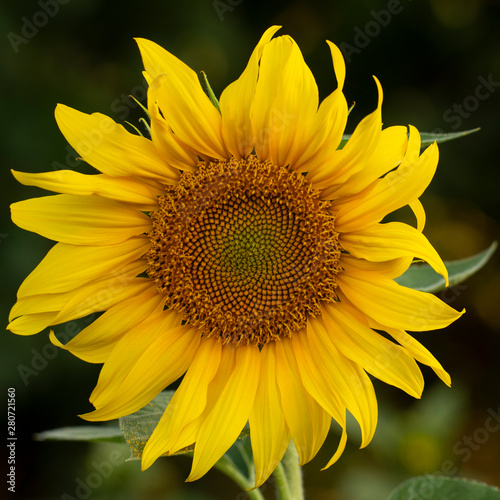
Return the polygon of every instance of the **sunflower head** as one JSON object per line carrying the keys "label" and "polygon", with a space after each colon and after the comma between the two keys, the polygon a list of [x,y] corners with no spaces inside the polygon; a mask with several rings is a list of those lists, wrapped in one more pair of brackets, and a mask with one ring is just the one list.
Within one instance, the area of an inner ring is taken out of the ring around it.
{"label": "sunflower head", "polygon": [[[416,332],[445,327],[461,315],[433,295],[400,286],[393,280],[406,270],[414,258],[423,259],[447,279],[445,265],[422,232],[426,217],[419,198],[434,175],[439,155],[435,143],[421,153],[420,135],[414,127],[381,127],[382,88],[376,79],[380,99],[375,110],[361,121],[345,145],[340,148],[349,110],[342,91],[346,69],[340,50],[329,42],[338,87],[320,103],[315,81],[296,43],[288,36],[273,37],[278,27],[265,31],[240,78],[224,89],[218,106],[205,94],[194,71],[154,42],[138,39],[148,85],[149,137],[138,136],[102,114],[86,114],[59,104],[55,112],[59,127],[71,145],[99,173],[86,175],[67,170],[39,174],[13,173],[20,182],[61,193],[15,203],[11,208],[15,224],[58,242],[20,287],[8,329],[25,336],[97,311],[103,313],[64,346],[52,332],[51,341],[86,361],[104,364],[91,400],[97,410],[82,417],[91,420],[107,420],[130,414],[147,404],[163,389],[182,377],[182,381],[144,449],[142,465],[147,468],[160,456],[194,446],[191,481],[204,475],[233,443],[248,422],[258,485],[263,483],[279,462],[292,438],[303,464],[312,459],[324,441],[333,418],[342,430],[340,445],[327,467],[338,459],[346,443],[346,410],[360,423],[363,447],[372,439],[377,420],[377,402],[369,374],[418,398],[424,382],[416,361],[430,366],[447,385],[451,381],[437,360],[405,330]],[[409,204],[417,219],[416,228],[400,222],[384,222],[387,215]]]}
{"label": "sunflower head", "polygon": [[321,300],[335,300],[336,275],[339,271],[340,247],[334,225],[334,216],[327,211],[330,203],[320,199],[319,194],[302,175],[254,158],[239,160],[233,158],[200,163],[198,171],[183,173],[177,186],[168,186],[164,195],[159,198],[159,208],[152,215],[153,227],[149,234],[151,246],[146,256],[149,266],[148,274],[157,283],[158,291],[167,297],[166,305],[177,309],[189,324],[197,325],[204,336],[217,338],[223,343],[253,343],[261,346],[269,341],[284,338],[305,327],[307,315],[319,315]]}

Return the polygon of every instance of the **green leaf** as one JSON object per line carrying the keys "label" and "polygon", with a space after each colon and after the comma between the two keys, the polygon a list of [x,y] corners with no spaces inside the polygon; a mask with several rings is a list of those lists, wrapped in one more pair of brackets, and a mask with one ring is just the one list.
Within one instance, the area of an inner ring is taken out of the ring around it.
{"label": "green leaf", "polygon": [[[420,133],[421,139],[421,149],[431,144],[435,141],[438,143],[446,142],[451,140],[458,139],[476,132],[480,130],[480,128],[476,128],[465,131],[446,133],[430,133],[422,132]],[[350,133],[343,136],[338,148],[338,149],[342,149],[351,137]]]}
{"label": "green leaf", "polygon": [[[129,460],[141,460],[143,450],[172,397],[175,391],[164,391],[148,404],[133,414],[119,418],[119,424],[131,452],[131,456]],[[189,446],[171,455],[178,455],[193,452],[194,446]],[[249,431],[246,427],[237,439],[241,439],[249,435]]]}
{"label": "green leaf", "polygon": [[451,140],[458,139],[476,132],[480,130],[480,128],[470,129],[471,130],[457,132],[447,133],[428,133],[422,132],[420,133],[421,139],[421,147],[427,146],[431,144],[435,141],[438,143],[446,142]]}
{"label": "green leaf", "polygon": [[120,429],[117,425],[112,426],[86,425],[88,426],[67,427],[45,431],[34,435],[34,438],[39,441],[53,440],[58,441],[96,441],[117,442],[122,443],[124,442],[123,435]]}
{"label": "green leaf", "polygon": [[144,407],[132,414],[119,418],[119,424],[126,442],[130,448],[131,454],[130,460],[141,460],[143,450],[149,438],[164,412],[175,391],[164,391]]}
{"label": "green leaf", "polygon": [[500,500],[500,490],[494,487],[474,481],[458,478],[454,478],[443,476],[433,476],[429,475],[420,477],[413,478],[403,483],[393,491],[387,500],[490,500]]}
{"label": "green leaf", "polygon": [[[401,285],[421,291],[433,293],[437,292],[445,288],[445,280],[438,274],[426,263],[413,263],[406,272],[395,280]],[[493,242],[487,249],[473,256],[463,259],[452,261],[444,262],[449,274],[449,286],[452,287],[462,282],[481,269],[486,264],[497,248],[497,242]]]}

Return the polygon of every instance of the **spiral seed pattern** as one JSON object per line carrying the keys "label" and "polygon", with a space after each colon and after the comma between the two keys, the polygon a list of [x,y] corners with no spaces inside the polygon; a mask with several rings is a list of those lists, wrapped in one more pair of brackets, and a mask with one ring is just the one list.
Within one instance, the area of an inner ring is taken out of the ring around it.
{"label": "spiral seed pattern", "polygon": [[200,327],[203,335],[217,337],[224,343],[255,343],[261,345],[304,328],[307,314],[320,315],[319,304],[322,300],[336,300],[336,275],[339,271],[340,245],[334,227],[334,218],[326,211],[330,203],[321,200],[317,191],[312,189],[304,176],[253,158],[248,160],[231,160],[200,163],[197,173],[184,172],[177,186],[169,187],[160,199],[160,208],[152,213],[153,227],[149,234],[151,246],[147,255],[150,277],[157,283],[158,291],[167,296],[167,307],[173,307],[182,313],[186,322]]}

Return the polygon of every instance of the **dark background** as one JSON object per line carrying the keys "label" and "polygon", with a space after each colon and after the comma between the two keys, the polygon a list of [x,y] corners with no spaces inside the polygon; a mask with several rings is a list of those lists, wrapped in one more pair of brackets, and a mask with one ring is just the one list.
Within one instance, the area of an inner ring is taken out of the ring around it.
{"label": "dark background", "polygon": [[[346,97],[349,103],[357,102],[348,123],[348,132],[376,106],[376,88],[371,75],[377,75],[384,87],[383,125],[413,124],[422,131],[453,131],[482,127],[480,133],[440,146],[440,164],[433,183],[422,198],[428,219],[425,233],[445,260],[460,258],[479,252],[499,237],[499,169],[498,150],[500,135],[500,3],[493,0],[430,0],[253,2],[249,0],[221,0],[153,1],[44,0],[1,3],[0,12],[2,63],[1,93],[2,210],[0,219],[1,311],[4,324],[18,287],[53,243],[15,227],[9,219],[8,204],[44,193],[40,190],[19,186],[10,175],[9,169],[33,172],[76,166],[52,115],[57,101],[87,112],[100,111],[119,121],[137,122],[140,114],[129,93],[144,101],[145,91],[141,62],[133,37],[151,38],[189,64],[195,71],[205,70],[217,95],[240,74],[264,29],[278,23],[297,41],[316,78],[322,98],[336,87],[326,38],[343,48],[347,63]],[[359,451],[358,426],[353,422],[346,452],[337,465],[320,473],[336,446],[336,435],[328,439],[320,454],[303,469],[308,498],[316,500],[382,500],[402,479],[429,472],[479,479],[500,486],[500,303],[500,263],[496,255],[485,270],[443,297],[458,309],[465,307],[468,313],[448,329],[416,335],[452,374],[453,388],[448,390],[429,369],[423,369],[427,384],[421,402],[377,381],[375,385],[380,405],[380,422],[374,440],[366,450]],[[186,457],[162,459],[142,474],[137,462],[123,462],[129,452],[118,445],[34,442],[31,435],[44,430],[83,423],[77,416],[91,409],[87,399],[97,379],[99,369],[50,346],[47,331],[26,339],[6,332],[2,336],[1,388],[16,388],[17,442],[16,455],[17,493],[9,494],[6,483],[0,489],[13,498],[40,499],[242,499],[247,496],[216,470],[194,484],[185,484],[191,461]],[[272,497],[270,484],[263,493]]]}

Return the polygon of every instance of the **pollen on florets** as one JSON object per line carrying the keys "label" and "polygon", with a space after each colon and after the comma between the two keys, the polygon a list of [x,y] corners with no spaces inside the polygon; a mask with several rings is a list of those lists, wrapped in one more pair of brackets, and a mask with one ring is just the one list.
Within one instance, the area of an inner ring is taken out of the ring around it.
{"label": "pollen on florets", "polygon": [[152,245],[146,255],[149,265],[148,275],[156,282],[158,291],[167,297],[166,305],[181,312],[186,322],[199,327],[204,336],[219,338],[222,343],[255,343],[259,345],[279,339],[305,327],[307,314],[320,315],[320,301],[336,299],[336,276],[339,271],[340,247],[334,225],[334,218],[327,210],[329,203],[320,199],[318,191],[312,188],[304,176],[256,159],[201,162],[197,171],[183,173],[177,185],[167,187],[159,202],[159,208],[151,214],[153,224],[149,236]]}

